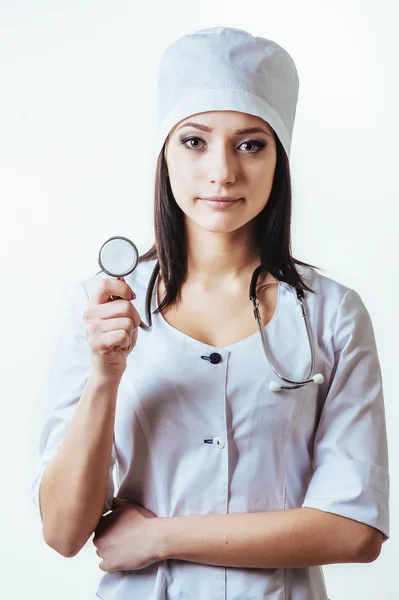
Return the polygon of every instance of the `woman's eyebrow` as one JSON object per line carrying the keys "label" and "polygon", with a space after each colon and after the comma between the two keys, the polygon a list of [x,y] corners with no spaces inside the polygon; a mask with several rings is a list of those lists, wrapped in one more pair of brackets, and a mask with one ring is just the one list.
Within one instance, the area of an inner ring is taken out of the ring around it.
{"label": "woman's eyebrow", "polygon": [[[260,127],[254,127],[241,129],[236,130],[235,135],[249,134],[258,133],[264,133],[271,137],[270,133]],[[191,127],[207,132],[211,132],[214,130],[207,126],[198,123],[192,122],[188,122],[178,128],[178,130],[187,127]]]}

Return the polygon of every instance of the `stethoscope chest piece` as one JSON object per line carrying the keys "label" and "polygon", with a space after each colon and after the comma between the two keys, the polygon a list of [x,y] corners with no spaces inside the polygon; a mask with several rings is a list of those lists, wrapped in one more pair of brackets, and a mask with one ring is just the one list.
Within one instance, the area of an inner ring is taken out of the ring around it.
{"label": "stethoscope chest piece", "polygon": [[[101,270],[110,276],[120,279],[128,275],[134,271],[138,264],[139,260],[139,253],[137,247],[129,238],[122,236],[113,236],[105,241],[100,248],[98,256],[98,262]],[[157,274],[159,270],[158,260],[156,266],[152,274],[149,287],[152,288],[147,290],[146,303],[146,315],[149,325],[141,321],[139,326],[146,331],[151,331],[152,327],[151,310],[151,303],[150,305],[152,291]],[[111,297],[111,300],[121,299],[118,296]]]}

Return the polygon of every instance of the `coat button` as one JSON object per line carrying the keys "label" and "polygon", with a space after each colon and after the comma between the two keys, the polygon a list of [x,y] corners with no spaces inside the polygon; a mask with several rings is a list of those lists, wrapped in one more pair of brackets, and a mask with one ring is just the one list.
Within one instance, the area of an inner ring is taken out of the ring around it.
{"label": "coat button", "polygon": [[213,438],[213,444],[218,447],[220,448],[224,448],[225,444],[225,442],[223,438],[219,436],[217,436]]}
{"label": "coat button", "polygon": [[201,359],[207,360],[213,364],[218,364],[222,359],[221,355],[218,353],[211,353],[209,356],[205,355],[201,355]]}

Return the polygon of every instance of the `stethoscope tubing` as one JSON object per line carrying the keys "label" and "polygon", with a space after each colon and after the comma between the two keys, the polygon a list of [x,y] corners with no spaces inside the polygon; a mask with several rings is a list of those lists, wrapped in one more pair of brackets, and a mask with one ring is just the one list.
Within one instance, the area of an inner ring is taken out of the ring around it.
{"label": "stethoscope tubing", "polygon": [[[310,329],[308,317],[308,313],[304,304],[305,295],[302,289],[290,286],[296,293],[301,305],[302,316],[304,320],[311,353],[311,361],[310,368],[305,380],[301,381],[290,380],[279,373],[275,367],[270,357],[261,321],[261,317],[259,309],[259,300],[256,291],[256,283],[259,275],[263,269],[261,265],[255,269],[252,277],[250,287],[249,297],[253,304],[253,308],[254,316],[257,322],[265,355],[271,368],[278,377],[285,382],[291,384],[290,386],[281,386],[275,382],[271,382],[270,387],[271,391],[278,391],[281,389],[296,389],[304,386],[309,383],[321,384],[324,380],[323,375],[319,373],[312,376],[314,367],[314,345]],[[145,322],[141,321],[139,326],[146,331],[152,331],[152,326],[151,303],[156,280],[160,269],[159,261],[157,260],[149,281],[147,288],[145,303],[145,309],[148,326]]]}
{"label": "stethoscope tubing", "polygon": [[261,337],[263,348],[270,366],[277,376],[284,381],[294,385],[289,388],[282,387],[282,389],[296,389],[314,381],[311,377],[311,373],[313,372],[314,364],[314,347],[310,332],[306,309],[303,304],[302,298],[298,298],[301,302],[302,314],[305,322],[307,334],[311,351],[311,363],[310,368],[305,380],[301,381],[290,380],[282,375],[275,367],[270,357],[267,344],[262,326],[260,313],[258,308],[259,302],[258,297],[255,300],[257,304],[254,308],[254,314],[257,321],[259,330]]}

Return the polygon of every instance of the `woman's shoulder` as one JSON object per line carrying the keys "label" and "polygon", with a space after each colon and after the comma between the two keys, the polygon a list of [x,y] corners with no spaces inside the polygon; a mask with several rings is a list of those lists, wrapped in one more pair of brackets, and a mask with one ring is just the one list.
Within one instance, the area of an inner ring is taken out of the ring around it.
{"label": "woman's shoulder", "polygon": [[325,299],[328,298],[334,303],[336,302],[340,303],[343,298],[351,288],[343,283],[318,271],[316,268],[305,265],[296,265],[296,268],[302,279],[307,286],[314,290],[317,296]]}
{"label": "woman's shoulder", "polygon": [[338,280],[321,273],[312,267],[297,265],[297,269],[303,280],[316,294],[305,293],[306,302],[315,320],[332,330],[341,322],[352,321],[358,322],[362,319],[370,320],[369,312],[360,294],[353,288]]}

